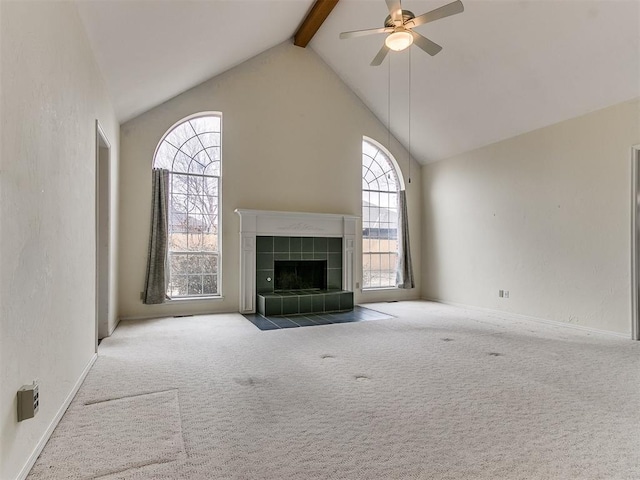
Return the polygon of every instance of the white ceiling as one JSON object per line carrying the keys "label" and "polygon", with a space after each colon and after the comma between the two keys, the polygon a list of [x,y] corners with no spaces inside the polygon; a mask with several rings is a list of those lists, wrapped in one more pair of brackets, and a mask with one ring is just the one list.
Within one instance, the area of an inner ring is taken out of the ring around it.
{"label": "white ceiling", "polygon": [[136,116],[190,88],[237,65],[254,56],[292,37],[314,1],[308,0],[78,0],[77,5],[94,52],[113,98],[117,116],[123,122]]}
{"label": "white ceiling", "polygon": [[[640,96],[640,0],[463,0],[466,12],[415,28],[419,32],[444,47],[434,58],[412,46],[409,52],[392,53],[379,68],[368,65],[383,43],[383,34],[340,41],[338,34],[342,31],[380,27],[388,13],[383,0],[341,0],[309,45],[318,53],[386,125],[390,119],[392,133],[409,146],[409,56],[411,60],[411,152],[424,164]],[[197,1],[98,0],[79,2],[79,9],[95,53],[112,94],[120,121],[125,121],[291,37],[310,8],[314,0],[222,0]],[[403,0],[403,6],[417,15],[446,4],[449,0]],[[388,107],[389,81],[391,85],[391,116]],[[232,35],[240,23],[242,36]]]}

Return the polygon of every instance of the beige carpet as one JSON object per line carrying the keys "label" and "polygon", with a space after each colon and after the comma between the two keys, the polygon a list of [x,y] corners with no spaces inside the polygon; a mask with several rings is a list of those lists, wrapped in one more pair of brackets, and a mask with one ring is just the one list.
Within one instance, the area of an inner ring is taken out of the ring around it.
{"label": "beige carpet", "polygon": [[99,348],[99,358],[32,471],[31,479],[183,479],[640,479],[640,342],[424,302],[403,302],[367,306],[394,315],[395,319],[267,331],[261,331],[239,314],[124,322]]}
{"label": "beige carpet", "polygon": [[173,461],[185,457],[177,390],[165,391],[85,404],[74,404],[56,430],[45,450],[32,470],[33,477],[58,478],[94,478],[148,465]]}

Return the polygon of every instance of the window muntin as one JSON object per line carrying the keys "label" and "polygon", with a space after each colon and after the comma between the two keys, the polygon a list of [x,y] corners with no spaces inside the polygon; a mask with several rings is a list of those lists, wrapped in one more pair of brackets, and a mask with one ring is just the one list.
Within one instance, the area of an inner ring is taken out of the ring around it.
{"label": "window muntin", "polygon": [[363,212],[362,251],[363,289],[388,288],[396,286],[396,268],[398,257],[398,192],[400,188],[400,184],[394,163],[387,153],[371,142],[365,139],[362,145],[362,204]]}
{"label": "window muntin", "polygon": [[158,146],[154,160],[154,167],[167,169],[171,172],[169,192],[169,280],[168,295],[172,298],[183,298],[220,295],[220,219],[219,215],[221,159],[221,118],[219,114],[203,114],[191,117],[178,124],[169,131]]}

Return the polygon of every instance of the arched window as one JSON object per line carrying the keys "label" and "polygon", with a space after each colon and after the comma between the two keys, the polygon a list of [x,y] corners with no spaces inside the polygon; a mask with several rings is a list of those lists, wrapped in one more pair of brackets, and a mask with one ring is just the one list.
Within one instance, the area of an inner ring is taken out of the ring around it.
{"label": "arched window", "polygon": [[220,271],[220,215],[221,135],[221,115],[217,113],[201,113],[187,118],[174,125],[165,135],[157,147],[154,159],[154,167],[170,170],[169,199],[169,281],[168,294],[171,298],[209,296],[219,295],[221,282]]}
{"label": "arched window", "polygon": [[395,160],[387,150],[372,139],[364,137],[362,145],[362,242],[362,250],[363,254],[362,265],[363,275],[362,280],[364,289],[391,288],[396,286],[396,270],[398,258],[399,237],[398,222],[398,193],[403,187],[402,180]]}

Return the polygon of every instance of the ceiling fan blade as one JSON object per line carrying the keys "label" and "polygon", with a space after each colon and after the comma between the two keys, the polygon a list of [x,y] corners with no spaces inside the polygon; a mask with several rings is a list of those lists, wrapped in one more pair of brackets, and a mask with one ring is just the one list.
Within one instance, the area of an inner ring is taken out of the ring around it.
{"label": "ceiling fan blade", "polygon": [[372,61],[370,65],[373,66],[379,66],[383,61],[387,54],[389,50],[389,48],[384,43],[381,49],[376,56]]}
{"label": "ceiling fan blade", "polygon": [[416,17],[406,23],[405,28],[411,28],[430,22],[456,14],[464,12],[464,6],[460,0],[456,0],[456,1]]}
{"label": "ceiling fan blade", "polygon": [[392,20],[396,26],[400,26],[403,24],[403,20],[402,9],[400,0],[385,0],[388,8],[390,16]]}
{"label": "ceiling fan blade", "polygon": [[363,30],[344,32],[339,34],[340,39],[346,39],[373,34],[382,33],[390,33],[394,30],[390,26],[385,28],[369,29]]}
{"label": "ceiling fan blade", "polygon": [[414,40],[414,44],[416,45],[430,55],[433,56],[442,50],[442,47],[434,42],[416,32],[410,30]]}

